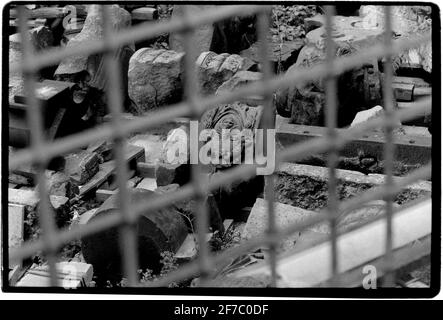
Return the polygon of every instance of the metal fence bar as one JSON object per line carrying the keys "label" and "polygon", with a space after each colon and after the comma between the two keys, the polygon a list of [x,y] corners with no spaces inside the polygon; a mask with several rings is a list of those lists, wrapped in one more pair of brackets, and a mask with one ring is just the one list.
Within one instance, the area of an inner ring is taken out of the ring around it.
{"label": "metal fence bar", "polygon": [[[122,118],[121,114],[123,105],[122,88],[120,67],[115,57],[116,51],[110,50],[105,52],[105,64],[107,72],[108,86],[106,91],[109,109],[112,119],[112,125],[116,133],[113,150],[116,163],[116,172],[118,191],[118,208],[123,222],[120,227],[119,232],[120,250],[122,258],[122,268],[129,285],[132,286],[137,286],[138,252],[136,226],[137,219],[131,213],[130,200],[130,195],[127,189],[127,182],[129,175],[127,165],[125,158],[125,150],[126,144],[124,140],[125,135],[121,133],[122,122]],[[109,5],[100,5],[98,7],[102,15],[105,47],[111,40],[113,36],[113,32],[110,17],[111,13]]]}
{"label": "metal fence bar", "polygon": [[[279,88],[286,88],[292,83],[307,81],[323,77],[328,73],[322,63],[309,69],[274,77],[265,89],[260,83],[253,83],[238,89],[233,92],[224,94],[217,96],[203,97],[200,102],[202,112],[219,104],[233,102],[245,96],[271,93]],[[111,125],[102,125],[97,128],[56,140],[52,143],[42,145],[40,151],[48,157],[52,157],[86,145],[101,139],[111,138],[115,138],[116,134]],[[392,45],[394,49],[387,51],[384,46],[379,45],[352,56],[334,59],[333,74],[338,75],[343,72],[359,66],[365,61],[371,58],[380,58],[389,53],[393,54],[397,54],[406,49],[412,47],[417,46],[427,41],[430,41],[430,37],[422,37],[412,40],[405,40]],[[160,110],[154,115],[148,115],[129,122],[122,125],[122,132],[126,135],[141,130],[145,130],[165,122],[173,118],[187,116],[187,103],[179,103]],[[12,170],[17,168],[21,165],[31,162],[36,155],[31,150],[23,150],[16,153],[9,161],[9,169]]]}
{"label": "metal fence bar", "polygon": [[[265,11],[258,14],[257,21],[257,31],[260,44],[260,58],[263,75],[262,84],[264,88],[266,88],[270,79],[272,78],[272,67],[269,58],[268,34],[269,28],[269,16],[270,12]],[[273,105],[273,95],[270,93],[266,93],[263,102],[264,107],[262,123],[263,131],[263,149],[269,160],[269,154],[273,151],[267,149],[268,130],[271,130],[275,128],[275,111]],[[275,212],[275,206],[274,201],[275,197],[274,190],[274,174],[265,176],[265,193],[264,195],[267,203],[268,213],[268,222],[267,235],[273,237],[276,231]],[[270,287],[277,287],[277,274],[276,270],[277,250],[278,243],[271,242],[269,246],[269,260],[271,275],[271,280]]]}
{"label": "metal fence bar", "polygon": [[326,77],[325,82],[326,104],[325,108],[327,128],[326,134],[330,140],[332,148],[327,155],[327,164],[329,169],[328,184],[328,207],[330,218],[330,223],[331,233],[330,237],[331,245],[331,273],[333,281],[331,285],[339,285],[335,281],[338,273],[337,248],[337,226],[338,210],[337,185],[336,168],[338,161],[338,150],[334,147],[337,136],[336,125],[337,127],[337,82],[335,77],[332,73],[334,60],[336,55],[336,46],[333,39],[333,33],[334,29],[332,20],[336,9],[332,6],[325,6],[326,20],[326,67],[331,74]]}
{"label": "metal fence bar", "polygon": [[[330,143],[329,139],[322,137],[318,137],[285,149],[280,153],[276,155],[276,166],[285,161],[294,161],[308,155],[322,152],[330,147]],[[63,232],[61,238],[64,239],[64,243],[74,239],[117,226],[121,221],[119,216],[111,216],[105,217],[80,228]],[[171,203],[181,201],[194,196],[193,186],[187,185],[176,191],[153,200],[149,206],[143,205],[135,205],[133,210],[135,215],[139,214],[144,210],[155,210],[166,206]],[[219,187],[229,182],[238,179],[247,178],[253,176],[256,168],[253,164],[248,166],[241,166],[225,171],[224,175],[220,176],[216,179],[212,180],[208,186],[208,191],[214,190]],[[383,126],[386,121],[384,118],[375,118],[340,133],[336,143],[336,148],[340,148],[344,146],[346,142],[351,140],[369,130]],[[414,108],[403,109],[397,112],[397,119],[400,121],[413,119],[417,115],[431,110],[431,99],[426,99],[421,102],[415,104]],[[34,243],[24,244],[22,248],[13,250],[10,255],[10,259],[15,260],[19,260],[27,257],[31,255],[36,251],[44,249],[41,240]],[[424,175],[416,178],[416,180],[429,177]],[[339,211],[344,211],[341,207]]]}
{"label": "metal fence bar", "polygon": [[[24,89],[27,94],[26,98],[27,112],[26,110],[27,121],[30,131],[30,147],[34,152],[36,156],[35,162],[37,171],[36,175],[38,187],[38,195],[40,199],[40,204],[38,208],[39,224],[42,229],[42,236],[44,244],[47,249],[45,255],[49,266],[50,282],[50,286],[57,286],[58,283],[56,265],[56,252],[58,247],[57,243],[52,241],[56,232],[55,229],[54,214],[51,208],[49,195],[47,189],[47,184],[45,172],[46,166],[49,161],[40,151],[40,147],[44,142],[44,135],[41,103],[36,96],[36,82],[35,78],[36,74],[32,72],[25,73],[24,84]],[[22,47],[22,55],[24,65],[33,59],[34,48],[33,48],[27,26],[27,14],[24,6],[19,6],[19,25]]]}
{"label": "metal fence bar", "polygon": [[[386,189],[389,190],[394,187],[393,174],[393,166],[395,147],[393,140],[393,131],[395,126],[393,114],[394,114],[394,98],[392,84],[393,71],[391,55],[387,54],[385,58],[384,67],[384,76],[383,93],[384,111],[387,122],[384,127],[385,133],[384,156],[384,163],[385,185]],[[391,271],[393,258],[392,249],[393,244],[392,241],[393,237],[392,232],[393,199],[393,195],[388,195],[385,197],[386,205],[386,252],[385,257],[386,261],[386,265],[384,282],[384,286],[391,287],[395,285],[395,276],[392,269]],[[390,48],[392,40],[391,13],[391,6],[384,6],[385,31],[384,40],[386,48]]]}
{"label": "metal fence bar", "polygon": [[[191,183],[194,189],[196,203],[195,206],[197,223],[198,257],[199,267],[201,271],[201,285],[205,285],[210,275],[211,267],[210,251],[206,236],[208,229],[208,212],[206,204],[207,192],[205,185],[205,176],[203,172],[203,167],[197,156],[197,163],[192,165]],[[195,60],[196,56],[196,52],[194,42],[194,31],[190,23],[191,19],[189,11],[189,7],[185,6],[183,18],[185,28],[183,34],[183,40],[185,51],[185,79],[184,83],[185,91],[185,98],[188,102],[188,109],[192,120],[199,122],[202,113],[199,101],[199,95],[200,89],[197,77]],[[191,146],[193,144],[199,145],[201,141],[189,141],[190,145],[190,157],[192,159],[194,155],[192,154],[194,150]]]}

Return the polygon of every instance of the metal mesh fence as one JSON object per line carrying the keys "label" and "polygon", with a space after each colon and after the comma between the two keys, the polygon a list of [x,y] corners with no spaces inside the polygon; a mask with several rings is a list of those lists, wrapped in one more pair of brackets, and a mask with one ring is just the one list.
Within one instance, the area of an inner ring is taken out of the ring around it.
{"label": "metal mesh fence", "polygon": [[[39,216],[43,232],[41,238],[33,242],[28,242],[10,253],[9,260],[20,260],[31,256],[39,251],[43,252],[49,264],[52,286],[57,286],[55,266],[57,250],[66,243],[117,226],[121,233],[121,248],[124,274],[130,286],[139,286],[138,275],[136,224],[138,216],[143,212],[151,212],[175,202],[192,197],[197,201],[196,212],[199,250],[198,259],[149,284],[153,286],[164,286],[172,282],[199,274],[204,281],[210,277],[213,265],[229,257],[239,256],[260,245],[269,245],[270,251],[271,286],[277,286],[277,243],[286,236],[328,219],[331,226],[331,286],[340,286],[337,253],[337,214],[346,209],[357,208],[365,202],[382,197],[386,200],[386,241],[384,263],[387,285],[393,285],[396,261],[393,257],[392,231],[393,203],[394,196],[405,186],[417,180],[431,177],[431,163],[411,173],[400,183],[394,181],[392,165],[394,158],[393,127],[397,121],[411,119],[431,110],[431,99],[419,101],[414,107],[398,111],[393,108],[392,70],[391,57],[405,49],[430,41],[430,37],[397,41],[392,39],[390,7],[385,6],[385,42],[351,56],[340,58],[335,57],[332,35],[333,7],[326,8],[327,56],[325,63],[313,67],[309,70],[274,76],[267,55],[267,34],[269,30],[269,6],[239,6],[224,6],[195,17],[185,14],[182,18],[153,24],[136,26],[114,34],[108,18],[108,7],[103,5],[104,39],[70,49],[57,49],[38,55],[34,54],[27,36],[27,13],[23,8],[19,8],[20,29],[23,48],[23,63],[13,67],[10,71],[23,72],[25,79],[27,114],[31,135],[30,147],[14,154],[9,160],[9,171],[31,162],[37,166],[37,181],[40,201]],[[326,78],[326,118],[327,130],[325,136],[291,146],[276,156],[276,166],[285,161],[294,161],[306,155],[327,152],[329,172],[328,195],[328,206],[319,216],[299,224],[280,230],[276,229],[274,206],[274,174],[265,178],[265,199],[268,204],[268,231],[260,238],[254,239],[215,255],[211,254],[205,239],[205,232],[208,228],[208,218],[204,203],[204,197],[209,191],[236,180],[254,176],[256,166],[239,165],[209,183],[203,178],[201,165],[193,165],[191,182],[174,192],[152,200],[148,204],[130,203],[126,183],[128,175],[124,157],[125,138],[132,133],[145,130],[174,118],[186,116],[198,120],[203,112],[220,104],[235,101],[242,97],[257,94],[264,95],[263,129],[275,128],[275,114],[273,110],[272,94],[278,88],[285,88],[291,83],[307,81],[318,78]],[[50,159],[101,139],[112,139],[114,143],[120,215],[106,216],[88,224],[67,230],[56,230],[45,182],[45,169]],[[44,138],[39,102],[35,95],[36,74],[41,68],[55,64],[64,58],[78,54],[105,53],[106,68],[109,85],[107,91],[112,122],[50,142]],[[131,121],[123,121],[122,116],[123,98],[119,90],[121,80],[113,51],[120,46],[129,42],[152,38],[164,32],[179,32],[183,34],[186,53],[185,64],[185,100]],[[235,91],[217,96],[202,97],[198,95],[194,61],[193,31],[200,25],[216,22],[232,16],[257,14],[257,33],[260,40],[261,63],[264,76],[260,82],[250,84]],[[336,166],[340,148],[360,134],[380,126],[385,128],[385,184],[356,197],[340,203],[337,196]],[[370,58],[385,58],[383,92],[385,117],[374,119],[340,133],[336,130],[337,122],[337,75],[361,65]]]}

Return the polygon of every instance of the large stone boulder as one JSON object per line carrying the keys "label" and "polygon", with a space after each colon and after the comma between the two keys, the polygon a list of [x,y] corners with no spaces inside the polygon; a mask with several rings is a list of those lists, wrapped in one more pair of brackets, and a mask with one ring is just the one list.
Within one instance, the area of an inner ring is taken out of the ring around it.
{"label": "large stone boulder", "polygon": [[129,62],[128,79],[128,90],[129,96],[133,103],[132,112],[137,114],[141,114],[152,109],[155,109],[161,106],[177,102],[182,98],[183,92],[182,80],[183,70],[183,61],[184,53],[179,53],[171,50],[144,48],[137,51],[131,58]]}
{"label": "large stone boulder", "polygon": [[[363,61],[362,66],[341,74],[337,79],[337,86],[338,112],[344,116],[339,117],[339,126],[349,125],[357,112],[373,107],[381,102],[381,78],[376,61]],[[325,87],[324,79],[316,79],[303,83],[296,83],[286,89],[277,91],[276,100],[276,108],[280,115],[291,118],[292,123],[307,125],[324,125]],[[364,28],[361,17],[345,17],[335,16],[334,23],[333,39],[336,45],[335,57],[339,57],[349,55],[379,43],[383,38],[383,30],[379,28],[369,29]],[[288,69],[287,73],[296,73],[300,70],[311,68],[325,61],[326,57],[325,47],[326,29],[322,26],[306,34],[307,44],[301,51],[295,64]]]}
{"label": "large stone boulder", "polygon": [[[174,253],[178,250],[188,233],[187,228],[182,216],[175,206],[170,207],[142,214],[137,223],[136,234],[137,232],[137,243],[139,259],[139,267],[144,270],[148,268],[157,274],[161,269],[161,254],[166,251]],[[120,235],[118,228],[113,228],[82,238],[82,250],[85,260],[94,266],[94,272],[99,275],[105,276],[117,276],[117,279],[106,279],[119,281],[121,278],[121,253],[119,241]],[[88,221],[90,223],[105,216],[116,215],[120,214],[118,207],[118,195],[113,195],[104,202]],[[151,191],[142,189],[135,189],[130,194],[132,203],[148,202],[158,195]]]}

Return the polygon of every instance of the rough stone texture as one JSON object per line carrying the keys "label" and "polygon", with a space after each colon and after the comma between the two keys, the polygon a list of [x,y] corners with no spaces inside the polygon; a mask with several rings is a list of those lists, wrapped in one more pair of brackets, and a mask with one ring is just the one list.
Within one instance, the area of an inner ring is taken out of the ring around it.
{"label": "rough stone texture", "polygon": [[[223,234],[224,232],[224,228],[223,223],[217,202],[216,202],[214,197],[211,194],[206,197],[205,202],[206,209],[208,213],[209,219],[209,226],[213,231],[218,230]],[[186,221],[190,232],[193,232],[197,229],[195,216],[196,212],[196,203],[194,199],[186,199],[179,202],[175,202],[174,205],[177,209],[182,215],[182,216],[187,217]],[[180,187],[177,183],[164,186],[160,186],[154,191],[159,194],[164,194],[176,191]]]}
{"label": "rough stone texture", "polygon": [[72,180],[75,184],[80,185],[84,184],[98,172],[99,168],[99,159],[96,153],[85,151],[79,151],[81,152],[69,154],[65,158],[65,172]]}
{"label": "rough stone texture", "polygon": [[[14,189],[8,189],[8,200],[9,204],[25,205],[25,215],[24,238],[25,240],[38,238],[41,231],[38,220],[38,212],[37,212],[40,200],[38,193],[32,190]],[[72,217],[72,213],[69,209],[69,200],[67,197],[52,195],[49,197],[51,210],[53,210],[56,224],[59,228],[66,226],[70,221]]]}
{"label": "rough stone texture", "polygon": [[[262,79],[262,73],[257,72],[245,71],[239,71],[231,78],[225,82],[217,89],[216,94],[217,95],[227,94],[236,90],[237,89],[250,83],[258,81]],[[257,106],[263,104],[263,97],[259,95],[255,95],[257,96],[252,96],[243,98],[237,101],[251,106]]]}
{"label": "rough stone texture", "polygon": [[30,186],[32,183],[32,178],[27,177],[22,175],[13,173],[9,173],[8,178],[8,182],[17,185],[21,185]]}
{"label": "rough stone texture", "polygon": [[[392,24],[392,30],[403,39],[423,35],[430,34],[431,30],[430,23],[426,20],[430,19],[431,11],[431,7],[427,6],[391,6]],[[409,49],[393,59],[398,63],[417,64],[422,66],[425,71],[432,73],[432,44],[430,41],[415,48]],[[366,5],[362,5],[360,9],[360,15],[368,25],[383,27],[384,25],[384,10],[383,6]]]}
{"label": "rough stone texture", "polygon": [[[53,45],[53,35],[51,30],[46,27],[42,26],[29,30],[29,39],[33,47],[36,52],[41,51],[47,49]],[[19,33],[9,36],[9,67],[11,67],[22,63],[21,44],[21,37]],[[13,103],[15,95],[23,93],[24,87],[24,79],[22,74],[17,72],[9,72],[9,101]]]}
{"label": "rough stone texture", "polygon": [[[276,171],[277,178],[275,183],[276,201],[309,210],[314,210],[323,208],[327,205],[328,183],[328,169],[323,167],[288,163],[284,163]],[[367,175],[353,171],[338,169],[337,174],[338,180],[337,193],[340,200],[355,196],[373,187],[378,186],[384,183],[385,176],[381,174],[371,174]],[[395,202],[400,205],[419,198],[431,195],[431,181],[420,181],[410,185],[406,188],[396,197]],[[394,180],[398,182],[405,178],[399,177],[394,177]]]}
{"label": "rough stone texture", "polygon": [[[39,26],[41,27],[34,28],[28,31],[28,38],[34,49],[34,50],[39,51],[46,49],[53,45],[54,40],[52,32],[49,28],[44,26]],[[9,36],[9,48],[17,51],[21,52],[21,33],[16,33]]]}
{"label": "rough stone texture", "polygon": [[[285,41],[281,42],[273,39],[269,39],[268,44],[268,59],[272,62],[274,66],[274,70],[280,72],[288,69],[291,65],[295,63],[300,52],[305,43],[302,39],[298,39],[293,41]],[[246,57],[250,59],[256,63],[261,63],[260,58],[260,42],[256,42],[247,49],[243,50],[240,54],[241,56]]]}
{"label": "rough stone texture", "polygon": [[[171,205],[170,207],[143,214],[137,222],[137,232],[139,259],[139,267],[144,270],[148,268],[155,272],[159,272],[161,268],[160,259],[160,254],[165,251],[169,251],[175,253],[179,248],[186,237],[188,232],[184,221],[178,210]],[[108,275],[118,278],[121,273],[121,259],[118,228],[112,228],[105,231],[86,237],[82,238],[82,250],[85,260],[93,265],[96,273],[104,276]],[[104,216],[120,214],[117,208],[117,195],[113,195],[95,212],[93,217],[89,219],[88,224]],[[158,196],[152,191],[140,189],[134,189],[131,193],[131,203],[138,203],[149,202],[152,198]],[[112,281],[113,279],[105,278]]]}
{"label": "rough stone texture", "polygon": [[79,191],[78,186],[72,183],[69,177],[65,173],[52,171],[47,170],[45,173],[46,177],[47,187],[48,193],[51,195],[63,196],[64,197],[71,198],[80,192]]}
{"label": "rough stone texture", "polygon": [[8,207],[8,247],[13,248],[17,247],[21,245],[24,239],[24,228],[25,206],[23,205],[13,204],[9,204]]}
{"label": "rough stone texture", "polygon": [[[343,116],[339,118],[339,126],[349,125],[357,112],[374,106],[381,103],[380,81],[381,82],[377,64],[373,61],[367,61],[363,66],[341,74],[338,78],[338,112]],[[290,114],[292,123],[308,125],[324,125],[325,88],[323,78],[308,82],[295,84],[286,89],[277,91],[276,107],[280,115],[288,117]],[[358,17],[335,17],[335,30],[332,35],[337,48],[335,53],[336,57],[345,56],[372,46],[380,42],[383,36],[383,29],[367,29],[362,26],[362,19]],[[306,34],[307,44],[301,51],[295,64],[288,69],[287,73],[295,73],[300,70],[312,67],[324,61],[326,57],[325,46],[325,28],[322,26]]]}
{"label": "rough stone texture", "polygon": [[129,63],[128,78],[129,96],[134,104],[134,113],[141,114],[152,109],[177,102],[181,99],[183,92],[182,84],[183,64],[184,53],[180,53],[170,50],[148,48],[144,48],[137,51],[131,58]]}
{"label": "rough stone texture", "polygon": [[374,118],[379,117],[383,114],[383,108],[380,106],[376,106],[370,109],[358,112],[355,117],[350,126],[351,127],[353,127],[357,125],[367,121]]}
{"label": "rough stone texture", "polygon": [[190,176],[190,164],[177,164],[159,163],[156,172],[156,178],[158,186],[164,186],[176,183],[180,185],[183,185],[189,182]]}
{"label": "rough stone texture", "polygon": [[[211,25],[201,25],[195,29],[194,38],[194,43],[197,56],[202,52],[211,50],[211,45],[213,37],[214,31],[214,27]],[[215,5],[174,5],[171,19],[178,18],[182,18],[184,15],[184,11],[188,9],[189,16],[199,16],[203,11],[215,8]],[[169,37],[169,44],[171,49],[180,52],[184,52],[184,47],[182,35],[179,33],[171,33]]]}
{"label": "rough stone texture", "polygon": [[[63,59],[57,69],[54,76],[61,79],[78,80],[72,82],[85,81],[89,87],[102,91],[106,88],[107,83],[106,78],[106,68],[104,64],[103,54],[87,55],[80,54]],[[104,34],[101,10],[99,5],[89,5],[88,12],[82,31],[67,42],[67,48],[73,48],[83,44],[88,41],[94,41],[103,40]],[[109,16],[113,31],[117,31],[131,26],[131,15],[125,10],[116,5],[109,5],[110,18]],[[123,75],[122,84],[125,88],[122,88],[124,98],[126,94],[127,79],[126,78],[130,56],[133,55],[134,45],[130,44],[122,47],[115,51],[115,58],[120,62],[121,74]]]}
{"label": "rough stone texture", "polygon": [[[228,136],[223,136],[223,129],[237,130],[250,129],[252,130],[258,128],[261,119],[262,111],[262,107],[251,107],[245,104],[236,102],[231,104],[223,105],[209,110],[203,114],[200,125],[202,129],[214,129],[218,135],[220,141],[223,139],[229,139],[231,142],[231,146],[229,150],[222,150],[219,154],[219,163],[216,167],[229,167],[235,162],[232,156],[234,150],[232,150],[232,142],[236,137],[235,132],[228,131]],[[242,147],[241,154],[243,155],[245,147],[254,142],[249,139],[242,138]],[[225,164],[220,164],[223,157],[229,163]],[[218,150],[220,148],[216,146]],[[208,142],[211,143],[212,140]]]}
{"label": "rough stone texture", "polygon": [[[258,198],[257,199],[252,209],[241,237],[247,240],[265,235],[268,226],[268,208],[267,203],[264,199]],[[275,209],[276,227],[280,229],[296,223],[301,223],[308,219],[313,218],[317,213],[300,208],[276,202],[275,205]],[[294,248],[300,237],[300,232],[298,232],[282,240],[279,244],[279,250],[286,251]]]}
{"label": "rough stone texture", "polygon": [[236,54],[231,55],[227,53],[218,54],[208,51],[200,54],[196,62],[197,68],[197,73],[201,94],[206,95],[215,93],[220,86],[237,72],[243,70],[248,70],[251,66],[250,61]]}

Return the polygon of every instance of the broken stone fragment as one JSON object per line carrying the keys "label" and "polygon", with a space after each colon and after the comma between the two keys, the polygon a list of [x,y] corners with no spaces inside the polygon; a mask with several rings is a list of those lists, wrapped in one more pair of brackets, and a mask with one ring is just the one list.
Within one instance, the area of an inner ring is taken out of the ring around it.
{"label": "broken stone fragment", "polygon": [[190,176],[190,164],[177,164],[159,163],[156,172],[156,178],[158,186],[164,186],[176,183],[180,185],[183,185],[189,182]]}
{"label": "broken stone fragment", "polygon": [[80,192],[78,186],[73,183],[70,178],[65,173],[46,170],[45,174],[46,176],[46,181],[48,193],[51,195],[61,196],[69,198],[73,197]]}
{"label": "broken stone fragment", "polygon": [[98,172],[99,168],[99,159],[96,153],[92,152],[84,151],[79,152],[70,154],[65,157],[65,172],[71,179],[75,184],[80,185],[84,184]]}
{"label": "broken stone fragment", "polygon": [[183,92],[182,85],[183,63],[184,53],[180,53],[170,50],[147,48],[143,48],[135,52],[132,56],[129,62],[128,79],[129,96],[134,104],[131,111],[137,114],[141,114],[152,109],[177,102],[181,99]]}
{"label": "broken stone fragment", "polygon": [[227,53],[217,54],[208,50],[208,52],[203,52],[198,58],[196,62],[199,85],[200,90],[203,95],[207,95],[215,93],[219,87],[236,73],[241,70],[248,70],[251,66],[249,59],[244,58],[236,54],[231,55]]}
{"label": "broken stone fragment", "polygon": [[[222,234],[224,233],[224,227],[222,218],[219,210],[218,205],[213,195],[209,194],[205,200],[205,205],[209,219],[209,226],[213,232],[217,230]],[[191,198],[179,202],[175,202],[174,205],[184,217],[187,217],[186,222],[190,231],[195,231],[197,227],[196,222],[196,201]],[[180,186],[177,184],[171,184],[164,186],[160,186],[154,191],[158,194],[165,194],[173,192],[177,190]]]}
{"label": "broken stone fragment", "polygon": [[[28,31],[28,40],[31,44],[35,51],[40,51],[48,48],[53,45],[54,40],[52,32],[49,28],[44,26],[40,26],[32,29]],[[16,33],[9,36],[9,49],[15,50],[21,52],[21,45],[22,47],[21,41],[22,41],[20,33]]]}
{"label": "broken stone fragment", "polygon": [[28,177],[18,174],[13,173],[9,173],[8,178],[8,182],[16,185],[29,186],[32,184],[32,178]]}
{"label": "broken stone fragment", "polygon": [[[36,192],[31,190],[15,189],[8,189],[8,202],[11,204],[23,205],[25,208],[25,217],[24,240],[33,239],[37,238],[41,231],[39,224],[39,217],[38,210],[40,201],[39,194]],[[72,217],[72,213],[69,209],[69,198],[62,196],[50,195],[49,200],[50,207],[54,214],[54,217],[57,227],[61,228],[67,225],[70,221]]]}
{"label": "broken stone fragment", "polygon": [[112,160],[112,153],[113,143],[104,140],[100,140],[89,145],[87,149],[88,153],[89,152],[97,153],[99,160],[100,163],[106,162]]}
{"label": "broken stone fragment", "polygon": [[[216,95],[220,95],[227,94],[234,91],[239,88],[253,82],[260,81],[262,78],[262,73],[257,72],[245,71],[239,71],[231,78],[222,84],[216,91]],[[251,106],[257,106],[263,104],[263,97],[259,95],[254,95],[256,96],[251,96],[243,98],[237,101]]]}
{"label": "broken stone fragment", "polygon": [[[159,272],[161,268],[161,253],[167,251],[175,253],[181,245],[188,233],[185,223],[181,215],[175,207],[169,207],[151,212],[147,211],[141,215],[136,224],[139,260],[139,267],[144,271],[147,267],[155,273]],[[94,266],[95,273],[103,276],[120,277],[121,280],[121,260],[119,237],[119,232],[118,228],[112,228],[83,238],[82,241],[82,251],[86,261]],[[87,223],[91,223],[94,221],[107,216],[120,214],[118,207],[118,196],[114,195],[109,198],[103,204],[93,215]],[[130,192],[132,204],[148,203],[155,197],[159,197],[154,192],[147,190],[139,189],[135,189]],[[114,279],[105,278],[112,281]]]}
{"label": "broken stone fragment", "polygon": [[[384,109],[380,106],[379,105],[370,109],[358,112],[355,117],[350,126],[351,127],[353,127],[357,125],[368,121],[375,118],[382,117],[384,114]],[[401,125],[400,121],[395,125],[400,126],[402,126]]]}

